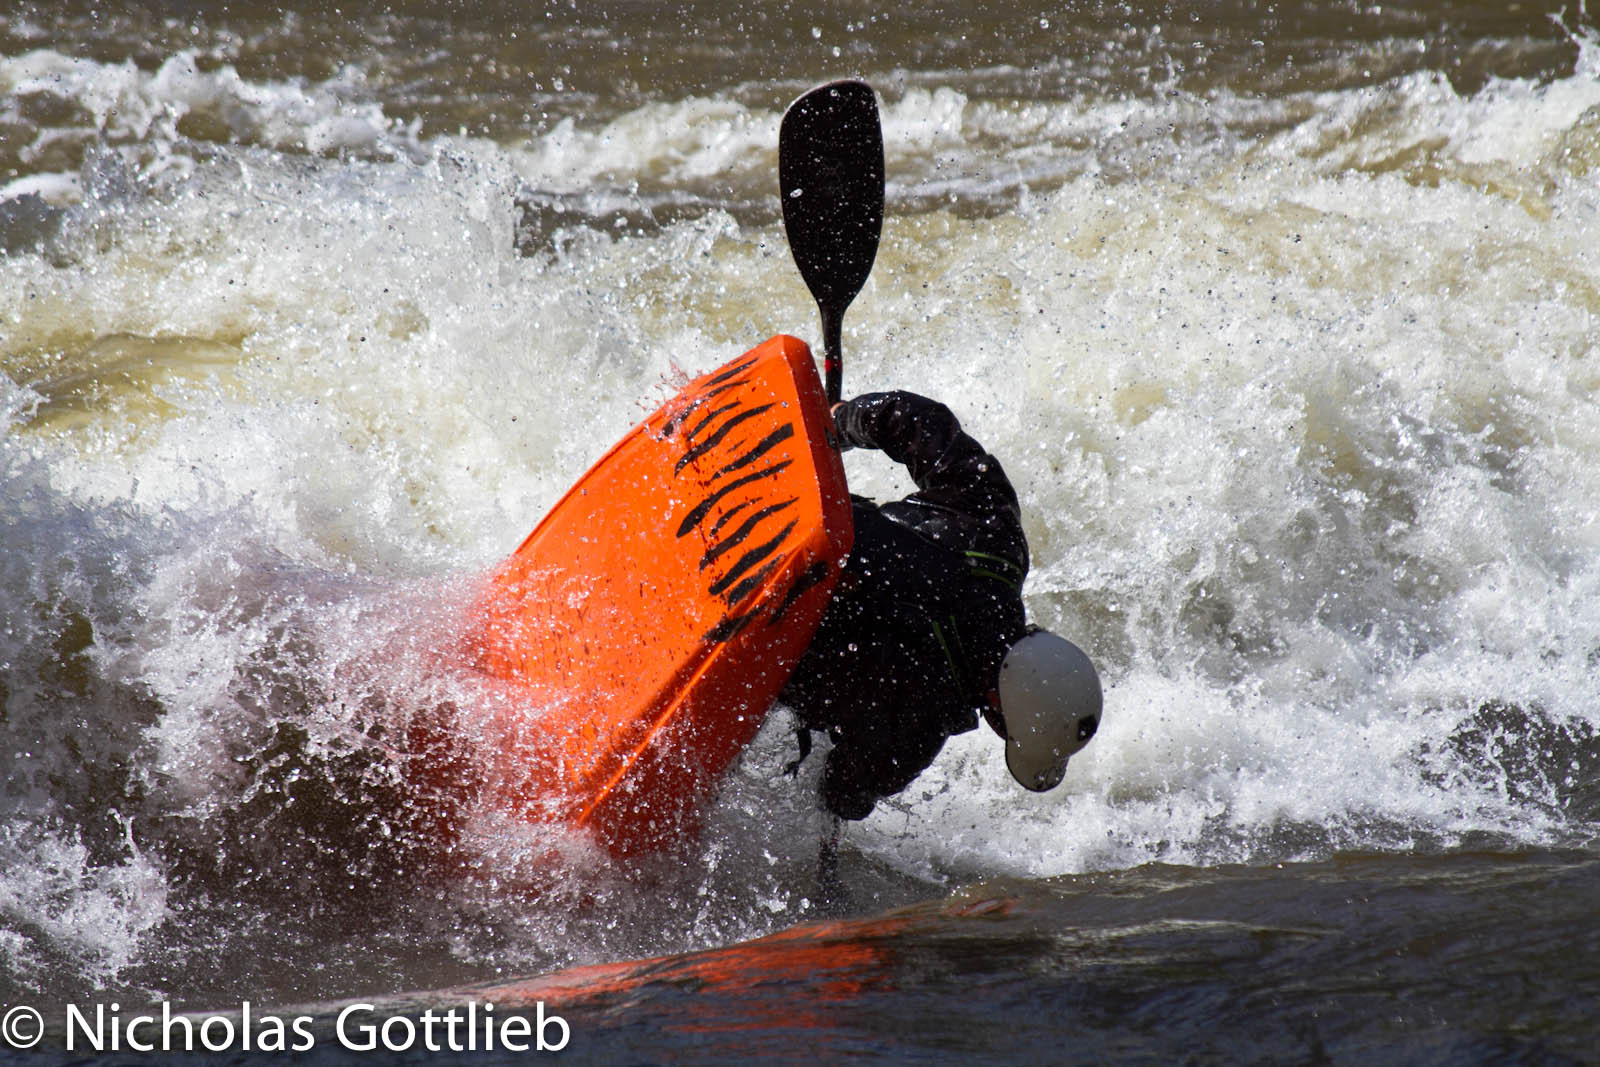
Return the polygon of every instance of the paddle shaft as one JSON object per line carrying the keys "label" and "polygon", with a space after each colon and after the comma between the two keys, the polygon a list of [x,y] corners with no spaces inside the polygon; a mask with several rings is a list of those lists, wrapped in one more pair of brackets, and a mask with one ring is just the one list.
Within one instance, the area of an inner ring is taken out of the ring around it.
{"label": "paddle shaft", "polygon": [[825,914],[844,910],[847,900],[839,873],[839,847],[842,825],[841,818],[830,815],[828,829],[819,846],[818,883],[820,903]]}
{"label": "paddle shaft", "polygon": [[842,358],[841,349],[843,309],[819,306],[821,312],[824,344],[824,380],[825,394],[830,406],[842,400]]}

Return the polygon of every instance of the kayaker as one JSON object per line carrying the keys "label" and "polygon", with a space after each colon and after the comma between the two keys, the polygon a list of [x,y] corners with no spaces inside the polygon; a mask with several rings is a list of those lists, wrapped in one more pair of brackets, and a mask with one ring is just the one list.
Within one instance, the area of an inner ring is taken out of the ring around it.
{"label": "kayaker", "polygon": [[820,780],[825,809],[842,819],[863,820],[880,798],[900,792],[932,762],[948,736],[974,729],[980,715],[1005,742],[1007,767],[1020,785],[1045,792],[1062,781],[1068,759],[1092,739],[1102,718],[1102,693],[1094,667],[1082,650],[1054,633],[1027,625],[1020,592],[1030,561],[1017,496],[997,460],[963,430],[947,406],[907,391],[869,393],[833,406],[840,447],[875,448],[906,467],[918,490],[902,500],[881,504],[853,495],[854,547],[815,637],[780,697],[799,717],[801,756],[789,769],[796,770],[810,751],[811,731],[825,732],[832,742]]}

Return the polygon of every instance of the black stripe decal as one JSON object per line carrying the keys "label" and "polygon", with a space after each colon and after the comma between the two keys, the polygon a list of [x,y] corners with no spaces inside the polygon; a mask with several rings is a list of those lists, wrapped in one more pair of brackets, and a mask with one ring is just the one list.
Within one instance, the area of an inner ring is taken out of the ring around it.
{"label": "black stripe decal", "polygon": [[772,448],[794,436],[794,427],[792,423],[785,423],[740,457],[720,469],[713,475],[714,479],[753,463]]}
{"label": "black stripe decal", "polygon": [[737,381],[729,382],[707,390],[698,396],[681,411],[671,418],[662,426],[662,437],[670,437],[675,430],[693,414],[718,395],[746,384],[747,380],[742,379]]}
{"label": "black stripe decal", "polygon": [[664,423],[660,435],[662,439],[672,436],[679,426],[711,398],[705,395],[700,395]]}
{"label": "black stripe decal", "polygon": [[778,625],[786,613],[802,595],[825,580],[829,573],[829,563],[825,560],[818,560],[797,578],[769,619],[769,625]]}
{"label": "black stripe decal", "polygon": [[693,530],[705,517],[716,504],[728,494],[746,485],[778,475],[793,462],[787,459],[773,465],[740,477],[724,485],[706,497],[687,514],[676,532],[676,536],[681,538]]}
{"label": "black stripe decal", "polygon": [[736,399],[734,402],[714,409],[707,414],[703,419],[692,428],[685,432],[684,437],[685,441],[691,441],[711,422],[718,416],[739,407],[739,403]]}
{"label": "black stripe decal", "polygon": [[714,386],[749,369],[758,361],[753,358],[730,367],[720,372],[705,383],[708,386]]}
{"label": "black stripe decal", "polygon": [[757,407],[744,410],[729,418],[707,439],[689,450],[680,458],[675,466],[674,475],[680,473],[683,468],[715,447],[738,425],[760,415],[774,406],[771,402]]}
{"label": "black stripe decal", "polygon": [[730,605],[739,603],[746,596],[759,587],[780,563],[782,559],[773,559],[755,574],[741,581],[728,595],[727,600]]}
{"label": "black stripe decal", "polygon": [[700,563],[699,569],[703,570],[727,552],[742,543],[762,520],[796,503],[797,498],[791,498],[761,509],[749,516],[736,531],[723,540],[714,544],[707,550]]}
{"label": "black stripe decal", "polygon": [[744,509],[759,501],[760,497],[752,497],[741,501],[735,504],[722,514],[708,532],[709,537],[714,538],[723,527]]}
{"label": "black stripe decal", "polygon": [[708,592],[713,595],[719,595],[748,570],[760,563],[780,547],[782,543],[796,527],[797,521],[792,521],[773,538],[745,552],[736,562],[730,570],[708,588]]}
{"label": "black stripe decal", "polygon": [[730,640],[740,632],[761,613],[758,609],[743,615],[725,617],[704,635],[703,641],[713,643],[720,643]]}

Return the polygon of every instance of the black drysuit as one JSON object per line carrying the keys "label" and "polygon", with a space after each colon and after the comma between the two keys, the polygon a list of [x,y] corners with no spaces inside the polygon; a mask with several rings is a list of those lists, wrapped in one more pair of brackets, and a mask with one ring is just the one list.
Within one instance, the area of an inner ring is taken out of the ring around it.
{"label": "black drysuit", "polygon": [[980,710],[1003,737],[1003,724],[988,702],[1003,656],[1026,629],[1020,590],[1029,563],[1018,500],[998,461],[962,430],[946,406],[909,392],[864,394],[839,406],[834,417],[843,444],[880,450],[907,469],[918,489],[904,500],[881,504],[853,496],[854,546],[817,633],[779,698],[800,716],[803,755],[809,748],[807,730],[826,731],[832,742],[822,774],[822,798],[827,810],[844,819],[865,819],[878,799],[901,791],[931,763],[948,736],[975,728]]}

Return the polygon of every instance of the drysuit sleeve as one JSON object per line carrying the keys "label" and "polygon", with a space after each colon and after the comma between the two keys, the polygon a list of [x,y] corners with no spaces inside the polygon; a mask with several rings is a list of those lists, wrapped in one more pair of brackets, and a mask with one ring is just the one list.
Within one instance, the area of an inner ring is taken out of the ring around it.
{"label": "drysuit sleeve", "polygon": [[865,820],[880,798],[900,792],[934,760],[946,739],[939,731],[922,731],[886,736],[853,738],[847,743],[837,743],[825,760],[821,783],[821,800],[830,813],[847,820]]}
{"label": "drysuit sleeve", "polygon": [[941,403],[908,391],[867,393],[837,405],[833,415],[840,441],[856,447],[880,450],[906,468],[918,490],[902,501],[882,505],[882,514],[955,551],[975,551],[1005,562],[1009,580],[1019,586],[1029,563],[1018,498],[999,461],[962,429],[955,415]]}

